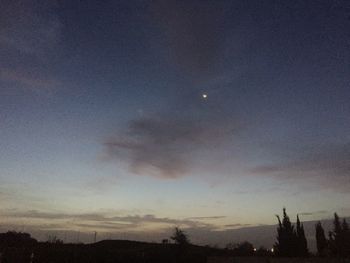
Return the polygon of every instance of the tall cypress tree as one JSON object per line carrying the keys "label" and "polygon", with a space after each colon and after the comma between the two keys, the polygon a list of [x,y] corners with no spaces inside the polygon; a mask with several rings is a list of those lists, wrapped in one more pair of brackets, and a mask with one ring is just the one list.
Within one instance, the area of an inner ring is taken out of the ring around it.
{"label": "tall cypress tree", "polygon": [[342,224],[342,231],[346,232],[345,233],[349,231],[349,226],[345,218],[344,217]]}
{"label": "tall cypress tree", "polygon": [[339,235],[337,236],[341,235],[342,229],[341,223],[338,215],[336,214],[338,213],[334,213],[334,222],[333,220],[334,228],[334,232],[335,236]]}
{"label": "tall cypress tree", "polygon": [[316,231],[316,238],[318,255],[320,256],[324,256],[327,254],[327,250],[328,244],[327,240],[325,236],[325,233],[320,221],[315,225]]}
{"label": "tall cypress tree", "polygon": [[298,256],[307,256],[308,254],[307,241],[305,235],[304,229],[302,224],[301,223],[298,214],[297,217],[297,225],[296,230],[297,240]]}
{"label": "tall cypress tree", "polygon": [[334,219],[333,223],[334,227],[333,232],[330,233],[331,237],[330,241],[330,245],[332,254],[337,256],[342,257],[350,256],[350,232],[348,224],[344,218],[342,222],[336,212],[334,215]]}
{"label": "tall cypress tree", "polygon": [[337,253],[337,248],[335,243],[334,234],[332,231],[329,231],[328,235],[329,237],[329,241],[328,241],[330,252],[332,255],[336,255]]}
{"label": "tall cypress tree", "polygon": [[349,226],[345,218],[344,217],[342,224],[343,241],[344,251],[344,255],[346,256],[350,256],[350,231]]}
{"label": "tall cypress tree", "polygon": [[289,217],[286,212],[286,208],[283,208],[283,217],[282,221],[278,215],[276,215],[276,216],[278,220],[279,224],[277,231],[277,241],[275,244],[275,250],[277,255],[281,256],[292,257],[297,255],[297,244],[296,231],[295,233],[294,227],[290,221]]}
{"label": "tall cypress tree", "polygon": [[344,254],[344,237],[343,233],[342,226],[339,216],[338,217],[337,213],[334,213],[334,219],[333,223],[334,227],[333,234],[334,244],[332,254],[336,255],[337,256],[343,256]]}

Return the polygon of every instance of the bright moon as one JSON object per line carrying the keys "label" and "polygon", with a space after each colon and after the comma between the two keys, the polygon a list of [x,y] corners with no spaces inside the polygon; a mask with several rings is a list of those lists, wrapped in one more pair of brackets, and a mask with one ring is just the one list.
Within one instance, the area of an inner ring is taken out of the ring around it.
{"label": "bright moon", "polygon": [[207,94],[202,94],[202,96],[205,100],[207,98]]}

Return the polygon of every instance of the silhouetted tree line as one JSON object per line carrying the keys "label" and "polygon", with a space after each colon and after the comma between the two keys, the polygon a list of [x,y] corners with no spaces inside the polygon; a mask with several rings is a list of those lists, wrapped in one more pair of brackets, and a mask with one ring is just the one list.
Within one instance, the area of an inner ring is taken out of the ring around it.
{"label": "silhouetted tree line", "polygon": [[325,232],[320,221],[315,225],[316,230],[316,235],[317,247],[318,255],[323,256],[349,257],[350,257],[350,233],[349,226],[346,219],[340,220],[339,216],[335,212],[333,223],[333,231],[328,232],[328,240],[326,237]]}
{"label": "silhouetted tree line", "polygon": [[[292,224],[289,217],[286,212],[285,207],[283,210],[283,216],[282,220],[277,214],[278,223],[277,234],[277,241],[274,246],[275,255],[289,257],[304,257],[309,255],[304,229],[298,215],[297,218],[296,227]],[[350,230],[346,219],[341,220],[335,212],[333,223],[333,230],[328,232],[328,240],[320,221],[315,226],[316,233],[317,253],[320,256],[350,257]]]}
{"label": "silhouetted tree line", "polygon": [[[292,224],[284,208],[282,217],[276,215],[278,222],[276,242],[273,249],[266,249],[262,247],[258,249],[254,248],[253,244],[246,241],[241,243],[231,243],[227,245],[225,249],[219,249],[215,247],[205,246],[198,246],[191,244],[188,234],[184,231],[177,227],[174,230],[173,234],[170,238],[175,242],[171,244],[167,241],[162,244],[117,240],[107,240],[88,245],[80,244],[65,244],[54,236],[49,236],[47,242],[39,242],[26,233],[20,233],[12,231],[5,233],[0,233],[0,263],[23,262],[39,263],[56,262],[82,262],[86,263],[93,262],[150,262],[154,263],[159,262],[188,262],[197,263],[206,262],[206,258],[210,256],[259,256],[268,257],[272,256],[291,257],[308,257],[309,253],[303,224],[301,222],[297,214],[296,223]],[[325,257],[350,257],[350,233],[349,226],[345,219],[341,220],[335,212],[333,223],[333,230],[328,233],[328,239],[320,221],[315,226],[318,256]]]}

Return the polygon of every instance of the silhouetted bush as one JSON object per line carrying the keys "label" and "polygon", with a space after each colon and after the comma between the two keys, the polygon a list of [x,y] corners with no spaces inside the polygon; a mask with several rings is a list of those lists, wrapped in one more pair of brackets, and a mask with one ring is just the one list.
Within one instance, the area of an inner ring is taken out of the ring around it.
{"label": "silhouetted bush", "polygon": [[0,233],[0,248],[6,248],[10,247],[19,248],[25,247],[29,248],[34,246],[37,244],[37,240],[36,240],[29,235],[31,234],[12,231],[8,231],[7,233]]}
{"label": "silhouetted bush", "polygon": [[176,227],[172,236],[171,237],[172,241],[173,239],[175,243],[182,246],[190,244],[190,241],[187,234],[182,230],[180,228]]}
{"label": "silhouetted bush", "polygon": [[250,243],[246,241],[245,242],[239,243],[231,243],[226,245],[226,249],[230,250],[232,253],[230,254],[237,256],[253,256],[254,254],[254,246]]}

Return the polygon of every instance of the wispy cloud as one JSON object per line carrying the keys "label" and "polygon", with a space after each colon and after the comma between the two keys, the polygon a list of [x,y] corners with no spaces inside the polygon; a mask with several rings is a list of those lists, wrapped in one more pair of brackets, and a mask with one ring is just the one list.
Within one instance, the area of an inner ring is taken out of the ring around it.
{"label": "wispy cloud", "polygon": [[310,182],[319,186],[326,188],[341,190],[347,190],[350,184],[349,176],[350,172],[350,146],[349,142],[344,144],[332,144],[322,145],[322,144],[295,152],[288,157],[278,162],[266,165],[255,167],[252,171],[253,173],[271,176],[281,179],[291,179],[301,181],[306,185]]}
{"label": "wispy cloud", "polygon": [[136,228],[143,228],[153,224],[158,225],[173,226],[177,225],[187,227],[206,227],[215,228],[215,226],[204,222],[200,220],[188,219],[178,219],[163,217],[158,217],[152,214],[142,215],[129,215],[121,216],[109,215],[102,213],[85,213],[80,214],[58,213],[52,213],[33,210],[26,211],[8,210],[0,211],[2,216],[14,218],[29,221],[35,225],[35,221],[53,222],[58,227],[62,229],[67,228],[73,228],[80,227],[89,229],[93,228],[106,229],[125,229],[132,230]]}
{"label": "wispy cloud", "polygon": [[226,218],[226,216],[204,216],[200,217],[190,217],[186,219],[193,220],[213,220]]}
{"label": "wispy cloud", "polygon": [[251,226],[251,224],[242,224],[236,223],[238,224],[227,224],[223,226],[226,228],[240,228],[244,227]]}
{"label": "wispy cloud", "polygon": [[319,211],[303,212],[299,213],[299,215],[306,216],[311,216],[315,215],[328,214],[329,212],[325,210],[319,210]]}

